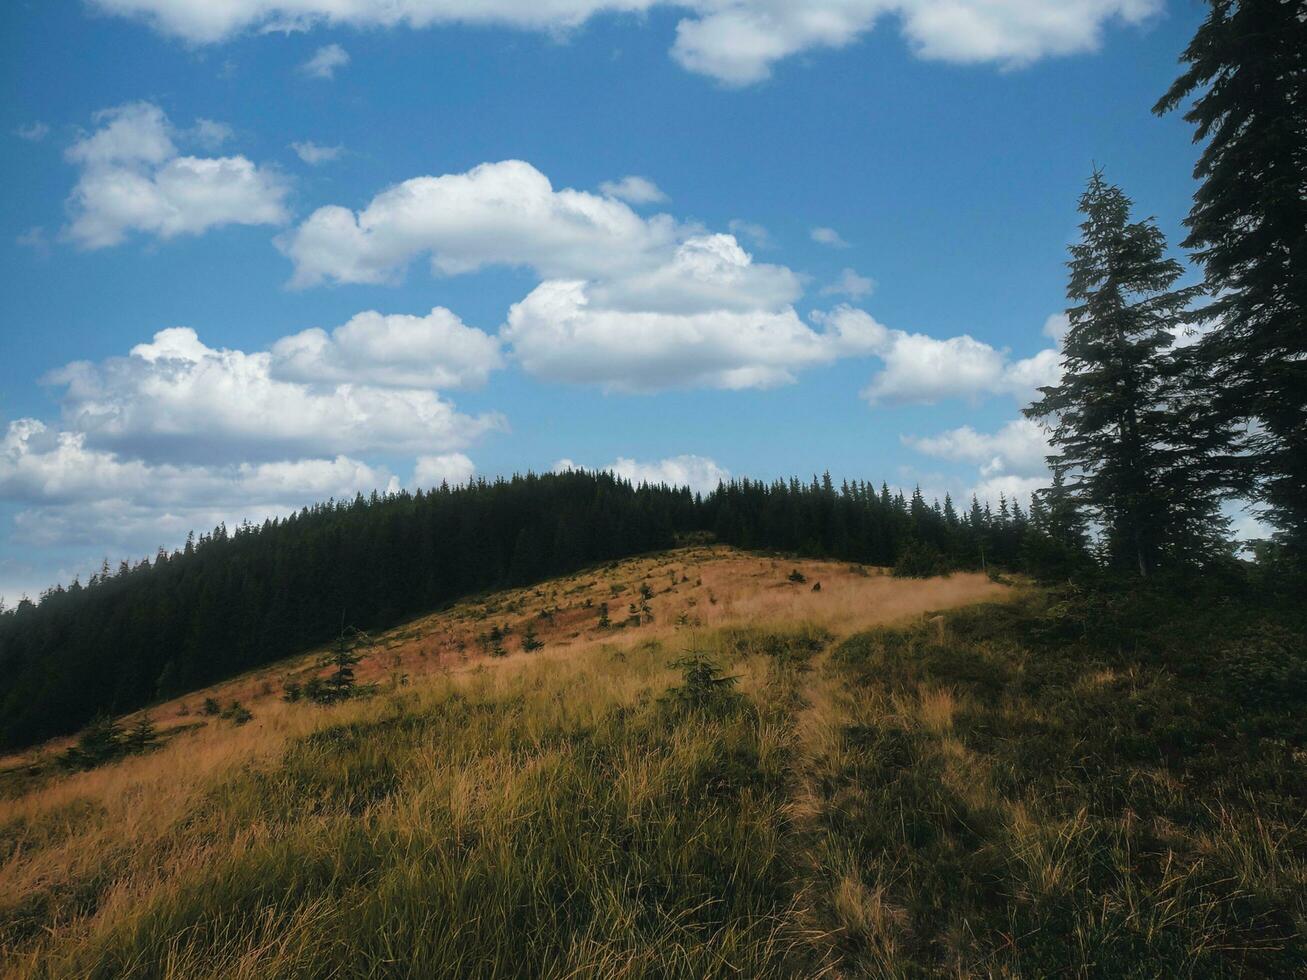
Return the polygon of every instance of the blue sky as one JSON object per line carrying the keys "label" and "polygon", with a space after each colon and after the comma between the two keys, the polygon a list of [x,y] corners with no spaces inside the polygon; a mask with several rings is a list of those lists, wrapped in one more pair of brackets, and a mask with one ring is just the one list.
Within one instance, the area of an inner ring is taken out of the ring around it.
{"label": "blue sky", "polygon": [[1178,242],[1192,191],[1194,148],[1183,120],[1150,115],[1204,9],[1193,0],[953,0],[708,0],[400,1],[400,21],[383,23],[360,0],[12,0],[0,9],[0,175],[12,192],[0,198],[0,594],[10,599],[112,560],[179,545],[188,528],[274,513],[333,494],[574,464],[711,485],[721,473],[767,478],[821,472],[964,496],[1026,495],[1043,477],[1038,433],[1016,420],[1034,385],[1056,379],[1056,314],[1063,308],[1065,244],[1076,234],[1076,196],[1096,163]]}

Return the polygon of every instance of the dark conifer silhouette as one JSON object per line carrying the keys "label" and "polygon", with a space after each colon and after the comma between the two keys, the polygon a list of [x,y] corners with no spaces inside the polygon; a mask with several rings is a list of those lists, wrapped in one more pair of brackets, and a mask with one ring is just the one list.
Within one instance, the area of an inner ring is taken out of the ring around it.
{"label": "dark conifer silhouette", "polygon": [[1307,15],[1300,0],[1211,0],[1209,15],[1181,57],[1188,67],[1153,108],[1159,113],[1171,112],[1193,95],[1184,118],[1194,125],[1194,141],[1206,144],[1193,173],[1201,182],[1186,223],[1190,233],[1184,244],[1203,265],[1212,299],[1203,314],[1211,331],[1198,346],[1223,416],[1248,425],[1240,462],[1248,466],[1269,520],[1281,529],[1286,543],[1300,561],[1307,555]]}
{"label": "dark conifer silhouette", "polygon": [[311,683],[310,699],[325,705],[350,699],[355,693],[356,678],[354,668],[363,660],[359,649],[372,645],[368,635],[351,627],[340,631],[323,663],[330,671],[326,676],[315,679],[316,683]]}
{"label": "dark conifer silhouette", "polygon": [[539,640],[535,629],[534,624],[528,624],[523,632],[521,643],[523,651],[528,652],[533,652],[542,648],[544,644]]}
{"label": "dark conifer silhouette", "polygon": [[[1047,421],[1055,451],[1048,461],[1059,478],[1059,496],[1103,526],[1108,564],[1146,576],[1180,557],[1177,541],[1193,542],[1219,529],[1218,494],[1194,476],[1204,464],[1202,441],[1178,413],[1184,406],[1175,396],[1169,349],[1191,318],[1200,287],[1176,287],[1184,269],[1166,254],[1166,240],[1151,219],[1131,221],[1131,201],[1096,170],[1081,198],[1081,240],[1071,246],[1069,329],[1064,342],[1063,376],[1058,385],[1041,388],[1042,397],[1025,410],[1027,415]],[[1006,501],[1000,501],[999,530],[1010,524]],[[1211,431],[1219,435],[1221,426],[1213,421]],[[1191,495],[1181,501],[1181,488]],[[1185,555],[1201,549],[1185,547]]]}

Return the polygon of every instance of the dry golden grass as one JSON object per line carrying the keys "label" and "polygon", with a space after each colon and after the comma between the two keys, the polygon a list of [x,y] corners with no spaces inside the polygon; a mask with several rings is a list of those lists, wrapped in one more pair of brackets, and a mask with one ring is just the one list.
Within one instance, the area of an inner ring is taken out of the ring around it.
{"label": "dry golden grass", "polygon": [[[1044,623],[1037,595],[971,575],[915,582],[841,564],[774,560],[719,548],[694,548],[633,560],[530,588],[475,598],[380,635],[359,674],[378,693],[329,708],[281,701],[282,682],[318,669],[319,653],[296,658],[151,710],[171,735],[158,750],[83,773],[49,772],[0,800],[0,975],[18,977],[184,978],[517,976],[618,978],[1124,975],[1270,976],[1301,959],[1294,928],[1307,921],[1307,847],[1284,802],[1260,809],[1246,782],[1266,776],[1256,756],[1196,804],[1189,772],[1139,753],[1152,713],[1188,709],[1167,672],[1077,649],[1032,648],[1013,638]],[[696,706],[683,697],[691,681],[671,662],[691,650],[712,659],[735,684]],[[203,697],[242,701],[254,714],[248,725],[196,713]],[[652,620],[600,629],[600,604],[621,624],[647,582]],[[507,655],[490,657],[486,635],[501,629]],[[528,625],[544,647],[522,651]],[[55,745],[10,766],[49,759]]]}
{"label": "dry golden grass", "polygon": [[[388,684],[403,676],[409,681],[477,666],[512,666],[522,657],[582,654],[597,647],[668,639],[692,627],[813,623],[842,635],[929,612],[1010,595],[1012,590],[973,572],[928,580],[895,579],[882,568],[806,560],[761,558],[723,546],[703,546],[628,560],[533,586],[465,600],[444,611],[417,619],[375,636],[375,646],[358,669],[359,681]],[[226,705],[235,699],[251,709],[257,719],[239,742],[238,758],[266,734],[272,745],[279,745],[280,698],[286,679],[302,679],[316,671],[325,651],[317,651],[274,664],[156,705],[146,710],[162,734],[196,725],[216,726],[198,712],[205,697]],[[613,624],[622,621],[646,581],[652,589],[653,622],[634,628],[598,629],[598,605],[609,602]],[[33,750],[0,757],[0,772],[23,767],[68,747],[72,738],[55,739]],[[481,638],[495,625],[508,630],[507,657],[491,658]],[[520,651],[520,636],[530,624],[545,648],[529,655]],[[792,568],[802,571],[808,582],[800,585],[786,580]],[[119,719],[129,727],[142,711]]]}
{"label": "dry golden grass", "polygon": [[[468,600],[380,635],[359,671],[360,681],[377,683],[394,698],[416,698],[425,703],[459,689],[492,701],[551,691],[552,712],[521,715],[516,735],[531,740],[534,726],[568,725],[606,705],[635,703],[674,680],[660,652],[688,648],[725,628],[812,623],[840,634],[1004,594],[1005,589],[976,574],[923,582],[897,580],[876,569],[813,561],[776,561],[721,548],[699,547],[628,561],[533,587]],[[59,775],[49,761],[69,740],[61,740],[2,763],[8,769],[44,764],[49,775],[28,792],[0,799],[0,828],[8,828],[19,842],[0,858],[0,908],[18,909],[28,897],[68,887],[100,888],[90,916],[73,908],[51,924],[55,932],[84,933],[98,923],[129,920],[138,905],[224,857],[265,846],[272,831],[260,822],[214,830],[213,839],[177,832],[239,773],[274,765],[290,745],[334,724],[377,716],[377,702],[318,709],[281,700],[283,682],[315,672],[321,655],[316,653],[261,669],[154,707],[148,712],[165,738],[159,750],[86,772]],[[455,826],[470,825],[485,810],[484,795],[492,792],[510,811],[514,787],[533,777],[499,755],[457,766],[417,755],[414,785],[443,786]],[[790,746],[789,723],[781,719],[758,725],[756,749],[763,767],[778,765]],[[651,588],[652,623],[599,629],[598,606],[607,601],[614,624],[622,622],[644,582]],[[617,791],[635,801],[648,789],[649,765],[632,754],[617,770]],[[198,713],[204,698],[245,703],[255,719],[241,726]],[[770,679],[756,660],[742,664],[740,683],[744,693],[761,697]],[[482,638],[495,625],[506,631],[508,656],[490,657]],[[529,623],[544,646],[534,653],[521,652],[519,640]],[[309,930],[315,910],[298,909],[292,930]],[[403,798],[402,808],[423,807],[430,796],[425,792]],[[251,948],[240,955],[257,964],[266,952]],[[797,585],[786,578],[796,567],[808,581]],[[229,964],[235,976],[246,971],[239,956]],[[820,716],[820,707],[805,714],[805,725]],[[27,827],[41,827],[39,842],[26,833]]]}

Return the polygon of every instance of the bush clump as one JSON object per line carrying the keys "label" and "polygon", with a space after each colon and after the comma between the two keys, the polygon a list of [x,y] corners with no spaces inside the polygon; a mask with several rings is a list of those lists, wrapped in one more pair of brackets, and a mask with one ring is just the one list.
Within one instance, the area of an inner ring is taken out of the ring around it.
{"label": "bush clump", "polygon": [[927,543],[916,541],[910,541],[904,547],[898,557],[892,573],[895,577],[908,578],[927,578],[949,574],[951,569],[944,556],[933,546]]}
{"label": "bush clump", "polygon": [[110,716],[102,714],[80,733],[77,742],[58,757],[63,768],[75,771],[92,769],[129,755],[141,754],[155,748],[158,737],[151,719],[143,715],[130,730],[125,730]]}
{"label": "bush clump", "polygon": [[1213,673],[1233,701],[1252,709],[1280,710],[1307,703],[1307,652],[1300,637],[1275,624],[1264,623],[1251,626],[1245,635],[1227,645],[1218,653]]}
{"label": "bush clump", "polygon": [[235,725],[239,726],[245,724],[252,720],[253,716],[249,710],[237,700],[233,700],[229,706],[221,712],[220,718],[230,721]]}

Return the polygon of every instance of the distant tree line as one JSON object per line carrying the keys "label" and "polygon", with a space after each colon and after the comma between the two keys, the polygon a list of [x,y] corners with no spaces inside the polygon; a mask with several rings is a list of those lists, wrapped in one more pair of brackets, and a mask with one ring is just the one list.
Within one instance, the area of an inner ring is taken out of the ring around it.
{"label": "distant tree line", "polygon": [[884,566],[912,563],[930,575],[957,568],[978,569],[992,565],[1009,568],[1025,567],[1032,548],[1030,537],[1053,534],[1043,502],[1036,500],[1030,513],[1001,494],[995,509],[973,497],[968,508],[960,513],[950,496],[927,503],[918,487],[910,496],[865,482],[845,482],[837,489],[828,474],[807,484],[795,480],[766,483],[745,479],[724,484],[704,501],[704,525],[719,541],[747,549],[763,549]]}

